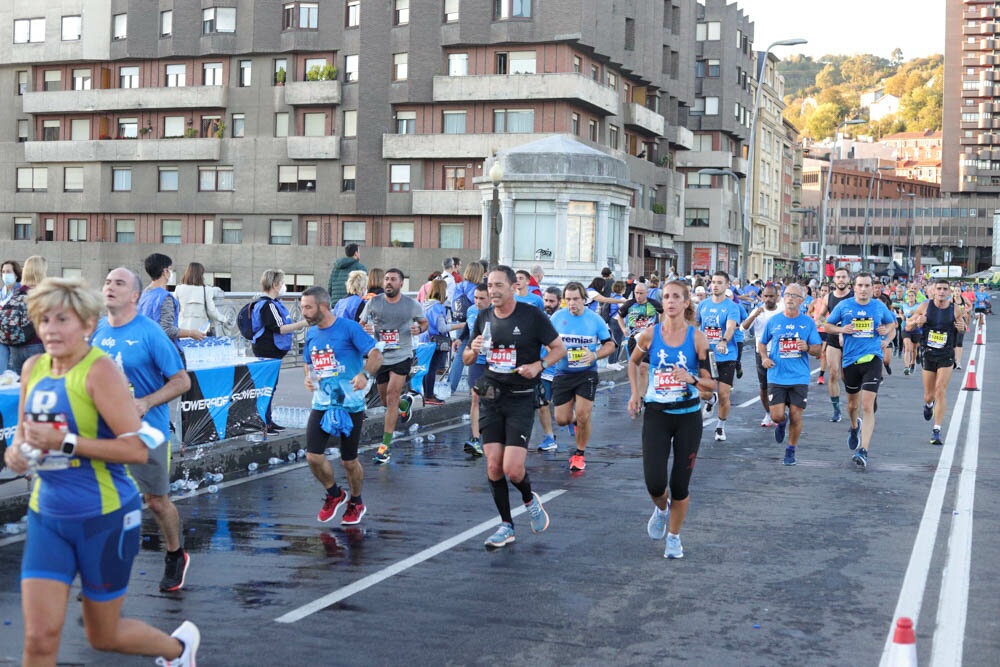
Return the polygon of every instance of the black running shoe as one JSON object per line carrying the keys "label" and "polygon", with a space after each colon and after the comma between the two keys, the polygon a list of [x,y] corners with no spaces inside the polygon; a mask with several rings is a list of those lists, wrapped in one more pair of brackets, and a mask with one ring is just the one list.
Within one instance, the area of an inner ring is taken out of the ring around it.
{"label": "black running shoe", "polygon": [[183,586],[185,582],[186,574],[190,561],[189,555],[185,550],[179,558],[171,558],[168,554],[165,559],[165,571],[160,583],[160,590],[164,592],[174,592],[180,590]]}

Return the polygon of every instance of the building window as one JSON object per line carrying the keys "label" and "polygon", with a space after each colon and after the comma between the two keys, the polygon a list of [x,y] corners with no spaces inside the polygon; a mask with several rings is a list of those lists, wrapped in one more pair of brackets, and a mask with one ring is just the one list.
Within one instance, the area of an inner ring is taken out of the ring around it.
{"label": "building window", "polygon": [[394,21],[395,25],[405,25],[409,23],[409,0],[394,0]]}
{"label": "building window", "polygon": [[115,222],[115,239],[117,243],[135,243],[135,219],[117,219]]}
{"label": "building window", "polygon": [[468,53],[454,53],[448,55],[448,72],[449,76],[466,76],[468,73]]}
{"label": "building window", "polygon": [[407,79],[408,71],[408,53],[398,53],[393,55],[393,81],[402,81]]}
{"label": "building window", "polygon": [[685,187],[692,189],[704,189],[712,187],[712,175],[700,174],[696,172],[688,172],[686,175],[687,182]]}
{"label": "building window", "polygon": [[347,0],[345,22],[345,27],[351,28],[359,26],[360,12],[360,0]]}
{"label": "building window", "polygon": [[229,221],[223,220],[222,225],[222,244],[242,244],[243,240],[242,231],[242,221]]}
{"label": "building window", "polygon": [[318,3],[314,2],[288,2],[283,5],[283,29],[318,29]]}
{"label": "building window", "polygon": [[719,40],[721,37],[721,23],[717,21],[711,21],[709,22],[699,22],[696,26],[696,41],[706,41]]}
{"label": "building window", "polygon": [[593,262],[595,258],[596,246],[596,202],[569,201],[568,205],[566,237],[567,241],[566,254],[566,260],[572,262]]}
{"label": "building window", "polygon": [[596,81],[600,81],[600,67],[595,64],[591,66],[591,76],[592,80]]}
{"label": "building window", "polygon": [[448,134],[464,134],[466,131],[466,121],[467,111],[445,111],[443,114],[443,133]]}
{"label": "building window", "polygon": [[345,72],[345,82],[358,82],[358,55],[345,55],[345,64],[344,68]]}
{"label": "building window", "polygon": [[22,95],[28,91],[28,71],[17,71],[16,75],[17,85],[17,94]]}
{"label": "building window", "polygon": [[16,192],[47,192],[47,167],[26,167],[17,169],[17,181]]}
{"label": "building window", "polygon": [[588,132],[590,141],[597,143],[599,137],[599,126],[598,121],[594,120],[588,120]]}
{"label": "building window", "polygon": [[696,103],[694,109],[698,108],[698,102],[701,101],[701,113],[708,116],[714,115],[718,115],[719,111],[719,97],[707,97],[705,98],[696,99]]}
{"label": "building window", "polygon": [[304,123],[303,136],[308,136],[317,137],[326,136],[327,114],[322,112],[304,113]]}
{"label": "building window", "polygon": [[342,224],[342,241],[344,245],[351,243],[355,243],[362,246],[366,245],[366,223],[363,221],[344,221]]}
{"label": "building window", "polygon": [[81,119],[70,119],[70,140],[75,141],[86,141],[90,140],[91,119],[86,118]]}
{"label": "building window", "polygon": [[14,44],[27,43],[41,43],[45,41],[45,18],[33,18],[31,19],[18,19],[14,21]]}
{"label": "building window", "polygon": [[43,91],[58,91],[62,89],[61,78],[61,70],[46,70],[43,74]]}
{"label": "building window", "polygon": [[82,17],[78,15],[72,16],[63,16],[61,24],[61,37],[62,41],[76,41],[80,40],[82,32]]}
{"label": "building window", "polygon": [[224,85],[223,76],[223,68],[222,63],[216,62],[218,63],[203,63],[203,85],[208,86],[220,86]]}
{"label": "building window", "polygon": [[123,40],[127,38],[127,14],[123,13],[121,14],[117,14],[113,16],[113,27],[112,34],[113,40]]}
{"label": "building window", "polygon": [[291,245],[292,237],[292,220],[270,220],[270,236],[269,243],[272,245]]}
{"label": "building window", "polygon": [[73,82],[73,90],[90,90],[92,86],[92,73],[90,69],[86,68],[81,68],[72,70]]}
{"label": "building window", "polygon": [[224,33],[234,33],[236,30],[236,8],[228,7],[213,7],[202,10],[202,18],[203,34]]}
{"label": "building window", "polygon": [[532,14],[532,4],[531,0],[494,0],[494,19],[526,18],[530,18]]}
{"label": "building window", "polygon": [[57,141],[61,139],[61,121],[57,120],[43,120],[43,141]]}
{"label": "building window", "polygon": [[165,168],[161,167],[159,170],[159,177],[158,179],[160,192],[174,192],[178,191],[178,180],[179,180],[177,168]]}
{"label": "building window", "polygon": [[439,247],[445,249],[460,249],[464,248],[464,224],[458,223],[441,223],[439,226]]}
{"label": "building window", "polygon": [[609,207],[608,214],[607,239],[607,246],[606,250],[609,257],[618,257],[620,254],[620,245],[621,231],[624,225],[625,210],[624,206],[611,204]]}
{"label": "building window", "polygon": [[172,26],[173,10],[168,10],[160,12],[160,37],[168,37],[172,35]]}
{"label": "building window", "polygon": [[415,134],[416,111],[397,111],[396,116],[397,134]]}
{"label": "building window", "polygon": [[306,220],[306,245],[310,246],[314,246],[318,244],[318,240],[319,223],[315,220]]}
{"label": "building window", "polygon": [[635,18],[625,18],[624,45],[624,50],[635,50]]}
{"label": "building window", "polygon": [[579,136],[580,130],[580,117],[578,113],[572,113],[571,118],[571,131],[574,136]]}
{"label": "building window", "polygon": [[70,218],[68,221],[68,240],[72,242],[81,242],[87,240],[87,219],[81,218]]}
{"label": "building window", "polygon": [[234,174],[233,167],[199,167],[199,191],[234,191]]}
{"label": "building window", "polygon": [[219,132],[221,125],[221,116],[202,116],[200,120],[200,136],[205,137],[214,137],[221,138]]}
{"label": "building window", "polygon": [[251,85],[252,77],[252,61],[248,60],[239,60],[239,76],[238,87],[248,87]]}
{"label": "building window", "polygon": [[278,192],[316,192],[316,166],[307,166],[278,166]]}
{"label": "building window", "polygon": [[14,240],[31,240],[31,218],[25,217],[14,217]]}
{"label": "building window", "polygon": [[515,200],[514,207],[514,261],[535,261],[537,249],[546,249],[550,250],[555,249],[556,208],[555,202],[551,200],[524,200]]}
{"label": "building window", "polygon": [[26,142],[29,137],[29,121],[26,119],[17,119],[17,134],[18,142]]}
{"label": "building window", "polygon": [[119,68],[119,88],[139,88],[139,66],[124,66]]}
{"label": "building window", "polygon": [[459,20],[459,0],[444,0],[444,22],[454,22]]}
{"label": "building window", "polygon": [[355,191],[356,183],[356,165],[344,165],[342,168],[342,191],[347,192],[351,192]]}
{"label": "building window", "polygon": [[526,110],[494,110],[494,132],[499,133],[530,133],[534,131],[534,113],[532,109]]}
{"label": "building window", "polygon": [[414,222],[390,222],[390,246],[397,247],[410,248],[414,247]]}
{"label": "building window", "polygon": [[138,135],[138,118],[119,118],[117,122],[117,138],[121,139],[126,138],[135,139]]}
{"label": "building window", "polygon": [[610,125],[608,135],[608,144],[610,148],[614,149],[618,149],[619,137],[619,128],[613,125]]}
{"label": "building window", "polygon": [[690,227],[710,227],[710,209],[706,208],[685,208],[685,226]]}
{"label": "building window", "polygon": [[650,187],[648,190],[648,209],[653,210],[656,203],[657,191],[657,187]]}
{"label": "building window", "polygon": [[112,169],[112,192],[127,192],[132,190],[132,173],[130,167],[118,167]]}
{"label": "building window", "polygon": [[[319,80],[321,76],[323,68],[326,66],[327,62],[325,58],[306,58],[304,62],[302,80]],[[309,75],[312,70],[312,76]]]}
{"label": "building window", "polygon": [[410,165],[394,164],[390,166],[390,192],[410,192]]}
{"label": "building window", "polygon": [[707,62],[707,76],[710,77],[716,78],[720,76],[721,66],[719,59],[709,59]]}
{"label": "building window", "polygon": [[245,114],[241,113],[232,113],[232,123],[231,136],[234,138],[241,138],[245,136]]}
{"label": "building window", "polygon": [[607,72],[607,83],[608,87],[616,91],[617,91],[617,84],[618,82],[617,75],[611,72]]}
{"label": "building window", "polygon": [[465,167],[452,167],[446,166],[444,169],[444,190],[466,190],[466,171]]}
{"label": "building window", "polygon": [[184,87],[186,84],[186,64],[168,64],[165,69],[166,75],[166,83],[167,87]]}
{"label": "building window", "polygon": [[357,133],[357,110],[345,110],[343,113],[343,137],[356,137]]}
{"label": "building window", "polygon": [[83,167],[64,167],[64,192],[83,192]]}
{"label": "building window", "polygon": [[273,85],[284,84],[285,82],[287,71],[287,59],[275,59],[274,64]]}
{"label": "building window", "polygon": [[165,219],[161,221],[161,242],[164,244],[181,244],[182,240],[182,221],[178,219]]}
{"label": "building window", "polygon": [[532,74],[536,73],[536,53],[533,51],[513,51],[508,54],[509,74]]}
{"label": "building window", "polygon": [[168,116],[164,118],[164,131],[163,135],[165,138],[182,137],[185,131],[185,118],[182,116]]}
{"label": "building window", "polygon": [[287,137],[289,134],[289,112],[276,112],[275,116],[274,137]]}

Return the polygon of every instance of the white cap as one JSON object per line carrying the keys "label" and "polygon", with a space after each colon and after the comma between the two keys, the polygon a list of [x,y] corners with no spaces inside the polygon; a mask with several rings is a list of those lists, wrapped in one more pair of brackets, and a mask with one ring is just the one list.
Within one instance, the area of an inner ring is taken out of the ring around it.
{"label": "white cap", "polygon": [[695,293],[698,294],[702,294],[706,293],[706,290],[704,286],[698,285],[695,289]]}

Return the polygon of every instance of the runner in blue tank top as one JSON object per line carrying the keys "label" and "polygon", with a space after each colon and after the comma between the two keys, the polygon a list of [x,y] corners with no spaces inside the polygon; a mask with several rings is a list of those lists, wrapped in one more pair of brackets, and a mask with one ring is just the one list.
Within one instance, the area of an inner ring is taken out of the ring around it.
{"label": "runner in blue tank top", "polygon": [[[711,396],[715,383],[709,372],[708,354],[709,344],[704,334],[691,325],[694,313],[688,285],[672,280],[662,288],[664,321],[639,333],[635,349],[630,358],[628,370],[631,394],[627,409],[632,417],[637,417],[644,407],[642,435],[644,477],[647,490],[655,506],[647,525],[647,533],[654,541],[666,537],[664,557],[674,559],[684,557],[679,533],[689,506],[689,483],[702,436],[701,397]],[[650,367],[646,387],[639,384],[639,368],[647,354]],[[668,478],[668,464],[671,451],[674,459]]]}

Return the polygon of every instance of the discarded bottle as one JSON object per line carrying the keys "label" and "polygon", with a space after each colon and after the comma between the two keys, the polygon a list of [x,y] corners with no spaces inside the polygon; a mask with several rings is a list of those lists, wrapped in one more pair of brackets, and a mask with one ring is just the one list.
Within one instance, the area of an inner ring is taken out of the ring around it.
{"label": "discarded bottle", "polygon": [[461,421],[466,422],[472,421],[471,420],[471,416],[468,414],[463,414],[461,417]]}
{"label": "discarded bottle", "polygon": [[215,473],[212,477],[212,481],[216,483],[223,481],[224,477],[225,476],[221,473]]}
{"label": "discarded bottle", "polygon": [[432,433],[426,436],[427,441],[428,441],[432,442],[436,440],[436,435]]}
{"label": "discarded bottle", "polygon": [[208,487],[208,491],[210,494],[214,494],[218,493],[219,489],[219,487],[218,486],[213,484]]}
{"label": "discarded bottle", "polygon": [[256,472],[258,469],[258,464],[255,462],[253,462],[248,465],[248,472]]}
{"label": "discarded bottle", "polygon": [[298,458],[302,459],[306,458],[306,453],[307,453],[305,449],[299,449],[297,453]]}
{"label": "discarded bottle", "polygon": [[420,436],[418,436],[413,439],[414,444],[419,445],[423,444],[424,438]]}
{"label": "discarded bottle", "polygon": [[287,456],[287,460],[290,462],[295,462],[297,458],[297,454],[294,452],[290,452]]}
{"label": "discarded bottle", "polygon": [[283,462],[283,460],[279,458],[275,457],[270,457],[268,460],[268,464],[272,466],[279,465]]}
{"label": "discarded bottle", "polygon": [[419,424],[411,424],[413,425],[409,426],[408,431],[410,434],[414,434],[418,432],[419,428]]}
{"label": "discarded bottle", "polygon": [[480,354],[485,356],[488,362],[492,344],[491,326],[488,320],[484,325],[482,332],[482,337]]}
{"label": "discarded bottle", "polygon": [[3,526],[3,532],[8,535],[16,535],[25,532],[26,528],[22,524],[18,523],[8,523]]}

